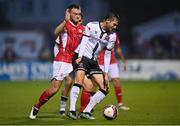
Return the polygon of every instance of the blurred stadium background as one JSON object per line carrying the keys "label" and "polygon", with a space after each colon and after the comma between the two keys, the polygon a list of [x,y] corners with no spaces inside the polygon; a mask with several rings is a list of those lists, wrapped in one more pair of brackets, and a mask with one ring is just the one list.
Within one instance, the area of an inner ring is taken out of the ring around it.
{"label": "blurred stadium background", "polygon": [[118,30],[124,55],[128,59],[129,69],[125,74],[122,70],[121,77],[123,79],[180,79],[180,67],[179,63],[180,55],[180,15],[179,11],[180,9],[178,0],[165,1],[161,0],[150,0],[146,1],[140,0],[136,1],[128,0],[124,1],[120,0],[119,1],[111,0],[108,1],[100,0],[25,0],[0,0],[0,53],[0,80],[24,80],[49,79],[51,76],[51,64],[53,57],[53,52],[54,40],[53,31],[60,21],[61,22],[64,18],[64,12],[67,6],[72,3],[76,3],[81,6],[84,17],[84,24],[90,21],[103,19],[107,12],[113,10],[120,14],[120,26]]}

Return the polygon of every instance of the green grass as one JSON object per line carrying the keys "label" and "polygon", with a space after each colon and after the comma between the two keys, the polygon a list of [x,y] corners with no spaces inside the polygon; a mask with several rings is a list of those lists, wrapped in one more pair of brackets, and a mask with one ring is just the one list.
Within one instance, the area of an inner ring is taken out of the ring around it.
{"label": "green grass", "polygon": [[[122,81],[123,92],[124,100],[125,104],[131,108],[130,111],[126,111],[120,110],[118,116],[116,120],[110,121],[104,119],[102,115],[102,110],[105,105],[110,104],[116,104],[116,99],[114,95],[113,87],[111,85],[111,91],[105,99],[99,104],[95,108],[94,116],[96,117],[96,120],[91,121],[87,120],[72,120],[66,117],[60,117],[58,114],[60,93],[56,94],[48,103],[44,105],[38,115],[37,120],[29,120],[28,116],[32,106],[36,101],[44,89],[48,87],[50,81],[16,81],[12,82],[6,81],[0,81],[0,124],[17,125],[23,124],[24,125],[41,125],[39,124],[47,125],[90,125],[120,125],[122,124],[133,125],[137,124],[142,125],[147,124],[151,125],[155,124],[160,125],[164,125],[175,124],[180,125],[180,81]],[[78,103],[79,106],[79,100]]]}

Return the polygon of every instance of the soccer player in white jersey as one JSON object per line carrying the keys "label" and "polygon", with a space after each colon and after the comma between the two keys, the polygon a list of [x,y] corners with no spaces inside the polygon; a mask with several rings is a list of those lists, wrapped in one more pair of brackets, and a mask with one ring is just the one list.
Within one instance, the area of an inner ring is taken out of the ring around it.
{"label": "soccer player in white jersey", "polygon": [[[89,78],[96,82],[99,87],[99,89],[94,95],[87,106],[84,110],[82,116],[87,119],[94,119],[90,112],[94,107],[96,104],[103,100],[103,98],[107,95],[109,86],[108,81],[108,67],[109,69],[111,51],[114,47],[115,42],[116,38],[116,33],[113,31],[117,29],[119,16],[113,13],[110,13],[103,21],[99,22],[91,22],[86,25],[85,31],[80,45],[78,49],[78,57],[76,61],[78,65],[78,66],[75,77],[75,82],[71,90],[70,95],[70,108],[68,114],[69,117],[73,119],[77,119],[76,112],[76,105],[77,99],[79,95],[81,87],[82,86],[84,81],[85,75],[89,75]],[[102,49],[106,49],[104,57],[104,72],[100,69],[98,64],[97,59],[99,53]]]}
{"label": "soccer player in white jersey", "polygon": [[[117,34],[117,40],[116,38],[115,46],[111,53],[111,58],[109,68],[108,74],[111,81],[112,81],[114,87],[115,97],[116,95],[118,105],[117,105],[119,109],[125,110],[129,110],[130,108],[124,105],[123,101],[122,90],[121,84],[120,81],[120,76],[118,64],[115,55],[115,51],[116,51],[118,55],[121,59],[124,67],[123,67],[125,71],[127,70],[127,66],[126,61],[123,54],[122,50],[120,46],[120,41]],[[96,85],[93,83],[88,79],[88,81],[85,81],[81,95],[81,104],[79,117],[81,118],[82,113],[85,108],[88,104],[91,98],[94,94],[95,91],[96,93]],[[101,69],[103,70],[104,66],[104,50],[102,50],[99,55],[98,58],[98,63]]]}

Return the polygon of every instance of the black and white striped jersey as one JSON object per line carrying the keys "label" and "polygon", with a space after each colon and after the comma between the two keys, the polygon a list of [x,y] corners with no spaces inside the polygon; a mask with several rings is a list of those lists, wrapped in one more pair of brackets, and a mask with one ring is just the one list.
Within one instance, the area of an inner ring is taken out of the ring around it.
{"label": "black and white striped jersey", "polygon": [[107,32],[100,28],[100,22],[91,22],[86,25],[85,30],[83,34],[84,34],[80,44],[76,51],[79,55],[79,57],[85,56],[86,57],[90,59],[92,59],[96,61],[99,53],[102,49],[105,49],[110,50],[114,48],[115,40],[116,42],[116,37],[117,37],[115,32]]}

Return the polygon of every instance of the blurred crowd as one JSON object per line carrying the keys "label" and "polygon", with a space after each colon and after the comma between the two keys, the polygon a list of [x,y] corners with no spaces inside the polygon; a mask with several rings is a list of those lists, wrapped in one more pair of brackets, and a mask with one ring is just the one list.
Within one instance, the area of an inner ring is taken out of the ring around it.
{"label": "blurred crowd", "polygon": [[134,52],[133,54],[129,54],[134,58],[147,59],[179,59],[180,57],[180,34],[159,34],[153,37],[149,40],[144,40],[137,34],[139,33],[134,33],[132,37],[133,37],[133,44]]}
{"label": "blurred crowd", "polygon": [[[121,45],[120,45],[126,58],[131,59],[180,59],[180,33],[168,34],[158,34],[152,37],[151,39],[145,40],[136,32],[131,32],[131,28],[127,31],[124,31],[128,29],[124,28],[119,31],[120,35]],[[45,37],[45,42],[42,47],[37,59],[41,61],[51,61],[53,58],[53,51],[54,41],[55,39],[52,32],[55,27],[57,23],[58,22],[54,22],[54,24],[46,24],[39,26],[37,23],[36,26],[33,24],[29,25],[20,25],[21,27],[14,26],[14,25],[11,20],[10,22],[8,19],[5,14],[3,7],[0,2],[0,31],[14,31],[22,29],[25,30],[35,30],[43,32]],[[0,59],[1,61],[12,62],[19,60],[21,60],[19,56],[15,53],[14,46],[15,42],[11,42],[14,41],[12,37],[11,40],[4,40],[5,44],[2,55],[0,55]],[[127,36],[126,38],[121,39],[122,35],[121,36],[122,31],[126,37]],[[125,24],[122,22],[120,27],[124,27]]]}

